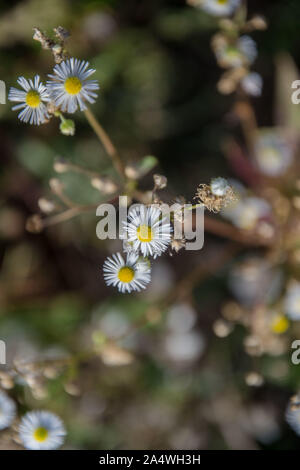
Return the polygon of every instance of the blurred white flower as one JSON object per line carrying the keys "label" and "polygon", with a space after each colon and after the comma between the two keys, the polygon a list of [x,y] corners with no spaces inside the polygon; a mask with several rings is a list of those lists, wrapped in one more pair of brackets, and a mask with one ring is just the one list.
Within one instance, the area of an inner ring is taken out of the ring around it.
{"label": "blurred white flower", "polygon": [[237,227],[241,229],[249,230],[253,230],[256,226],[258,222],[262,219],[266,218],[271,215],[271,207],[269,203],[264,199],[252,196],[247,196],[240,199],[236,203],[229,207],[222,210],[222,215],[233,223]]}
{"label": "blurred white flower", "polygon": [[220,65],[221,66],[226,68],[231,67],[241,67],[245,65],[249,65],[253,63],[257,56],[257,46],[255,41],[248,35],[244,35],[239,38],[234,43],[230,43],[225,37],[221,36],[217,36],[213,42],[214,47],[217,59]]}
{"label": "blurred white flower", "polygon": [[128,320],[125,315],[120,311],[116,310],[112,310],[105,313],[100,319],[97,323],[104,335],[111,339],[115,339],[124,335],[130,330],[130,324]]}
{"label": "blurred white flower", "polygon": [[16,415],[16,407],[15,403],[8,395],[1,391],[0,392],[0,430],[2,430],[10,426],[12,423]]}
{"label": "blurred white flower", "polygon": [[283,136],[273,131],[262,132],[258,135],[255,146],[255,160],[261,172],[271,177],[277,177],[284,173],[291,164],[293,160],[293,150],[291,146]]}
{"label": "blurred white flower", "polygon": [[179,303],[181,304],[176,304],[171,307],[167,314],[166,322],[169,329],[170,330],[175,333],[185,333],[192,329],[195,325],[197,317],[195,310],[188,304],[184,303]]}
{"label": "blurred white flower", "polygon": [[204,350],[205,346],[205,341],[203,336],[201,333],[193,331],[187,331],[189,332],[177,333],[173,333],[167,334],[165,338],[164,345],[165,351],[169,359],[175,362],[182,362],[193,361],[199,358],[202,354]]}
{"label": "blurred white flower", "polygon": [[296,434],[300,435],[300,411],[299,400],[297,396],[294,396],[290,401],[287,408],[285,417],[287,422],[290,426],[295,432]]}
{"label": "blurred white flower", "polygon": [[282,273],[278,270],[273,269],[271,265],[264,259],[256,257],[249,257],[232,268],[229,277],[229,288],[240,303],[247,306],[251,306],[259,303],[262,301],[267,302],[274,301],[279,295],[282,282]]}
{"label": "blurred white flower", "polygon": [[299,282],[295,282],[288,287],[284,299],[284,312],[290,319],[295,320],[300,320],[300,284]]}
{"label": "blurred white flower", "polygon": [[255,72],[251,72],[246,75],[241,81],[241,85],[244,91],[248,94],[256,97],[261,96],[263,84],[263,81],[262,76]]}

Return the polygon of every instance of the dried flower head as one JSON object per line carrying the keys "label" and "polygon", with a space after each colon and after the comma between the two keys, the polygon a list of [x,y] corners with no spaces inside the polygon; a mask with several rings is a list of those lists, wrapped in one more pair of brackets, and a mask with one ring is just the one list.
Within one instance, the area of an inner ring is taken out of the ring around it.
{"label": "dried flower head", "polygon": [[212,180],[210,185],[200,184],[197,190],[196,197],[208,210],[216,213],[220,212],[220,210],[236,200],[236,195],[233,189],[229,184],[224,178],[217,178]]}

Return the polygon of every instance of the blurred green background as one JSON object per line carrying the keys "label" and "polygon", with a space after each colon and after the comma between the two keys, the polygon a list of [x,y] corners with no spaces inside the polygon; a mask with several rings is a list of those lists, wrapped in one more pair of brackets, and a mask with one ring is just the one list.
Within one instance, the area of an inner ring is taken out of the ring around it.
{"label": "blurred green background", "polygon": [[[157,171],[166,175],[170,182],[165,197],[168,201],[179,193],[191,201],[197,185],[215,176],[232,176],[222,152],[222,143],[228,134],[239,131],[230,113],[233,96],[222,96],[215,90],[220,73],[209,45],[212,34],[216,31],[216,20],[178,0],[105,1],[87,0],[31,0],[0,2],[0,78],[9,86],[16,86],[17,76],[33,77],[37,73],[44,79],[53,66],[52,55],[32,39],[32,28],[36,26],[51,33],[52,28],[61,25],[71,32],[68,48],[71,55],[90,62],[101,89],[93,110],[116,144],[125,161],[136,161],[146,155],[155,155],[159,161]],[[265,357],[262,366],[269,379],[261,388],[248,388],[244,381],[244,374],[251,366],[251,359],[242,354],[243,329],[238,328],[225,339],[217,338],[212,331],[213,322],[218,318],[222,303],[230,297],[227,286],[228,262],[223,267],[194,288],[193,303],[196,320],[195,360],[182,363],[165,356],[164,349],[168,327],[164,314],[154,327],[143,328],[129,337],[125,344],[136,359],[126,365],[110,366],[95,358],[85,360],[47,383],[47,395],[40,397],[21,384],[12,392],[23,410],[42,407],[53,409],[64,419],[68,430],[66,448],[93,449],[144,449],[297,448],[300,442],[284,422],[284,410],[288,399],[299,383],[297,367],[292,365],[282,379],[268,372],[289,364],[288,354],[275,358]],[[58,131],[58,120],[54,119],[46,126],[34,127],[19,122],[9,103],[0,106],[1,185],[0,224],[1,265],[0,284],[0,337],[7,342],[7,353],[10,361],[18,355],[24,358],[49,354],[53,351],[74,353],[89,348],[93,332],[100,330],[113,332],[128,328],[155,299],[164,298],[195,266],[210,263],[212,258],[223,252],[226,241],[206,234],[205,248],[198,253],[188,252],[172,257],[165,256],[155,264],[152,286],[148,293],[124,297],[105,286],[100,269],[106,256],[120,247],[117,243],[98,241],[95,231],[97,219],[94,213],[86,214],[38,234],[30,234],[24,230],[25,218],[38,211],[37,199],[50,195],[49,179],[57,175],[52,168],[55,157],[60,156],[93,170],[111,174],[110,163],[81,113],[75,114],[76,132],[75,137],[64,137]],[[264,78],[263,96],[254,102],[260,127],[274,124],[274,65],[277,54],[285,50],[299,63],[300,40],[299,33],[300,1],[250,1],[249,13],[262,13],[269,22],[269,30],[252,34],[258,45],[259,55],[254,67]],[[77,202],[94,203],[99,202],[99,193],[84,176],[58,175],[65,184],[67,194]],[[152,181],[150,175],[142,181],[142,187],[151,189]],[[167,343],[169,353],[174,351],[173,343]]]}

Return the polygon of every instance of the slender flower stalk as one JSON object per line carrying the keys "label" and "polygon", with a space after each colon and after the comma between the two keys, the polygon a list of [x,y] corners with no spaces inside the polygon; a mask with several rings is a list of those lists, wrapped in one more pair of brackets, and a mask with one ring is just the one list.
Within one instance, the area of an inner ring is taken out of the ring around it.
{"label": "slender flower stalk", "polygon": [[99,122],[96,118],[92,111],[88,107],[84,112],[84,113],[89,123],[100,141],[104,147],[107,154],[109,155],[116,170],[120,176],[121,180],[125,180],[125,172],[123,163],[115,147],[110,138]]}

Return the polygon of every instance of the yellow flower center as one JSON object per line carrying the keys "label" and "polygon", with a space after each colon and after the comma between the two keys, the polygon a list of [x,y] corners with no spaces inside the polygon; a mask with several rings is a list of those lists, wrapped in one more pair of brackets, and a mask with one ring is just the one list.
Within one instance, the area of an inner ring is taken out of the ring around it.
{"label": "yellow flower center", "polygon": [[75,95],[79,93],[82,88],[82,84],[78,77],[70,77],[66,79],[64,85],[66,92],[71,95]]}
{"label": "yellow flower center", "polygon": [[34,90],[30,90],[26,95],[26,100],[25,98],[26,103],[29,107],[34,108],[38,107],[41,102],[41,100],[40,96],[38,92]]}
{"label": "yellow flower center", "polygon": [[224,5],[222,4],[227,4],[228,2],[228,0],[217,0],[219,4]]}
{"label": "yellow flower center", "polygon": [[128,283],[131,282],[134,277],[134,270],[126,265],[119,270],[118,275],[119,280],[124,283]]}
{"label": "yellow flower center", "polygon": [[48,435],[48,430],[46,428],[42,427],[38,427],[34,432],[34,439],[39,442],[43,442],[47,439]]}
{"label": "yellow flower center", "polygon": [[148,226],[144,224],[145,225],[140,225],[137,230],[137,235],[138,239],[142,242],[151,242],[153,238],[153,233],[151,227]]}
{"label": "yellow flower center", "polygon": [[273,333],[280,334],[284,333],[288,328],[289,326],[289,322],[287,318],[285,316],[281,315],[276,315],[273,320],[271,326]]}

